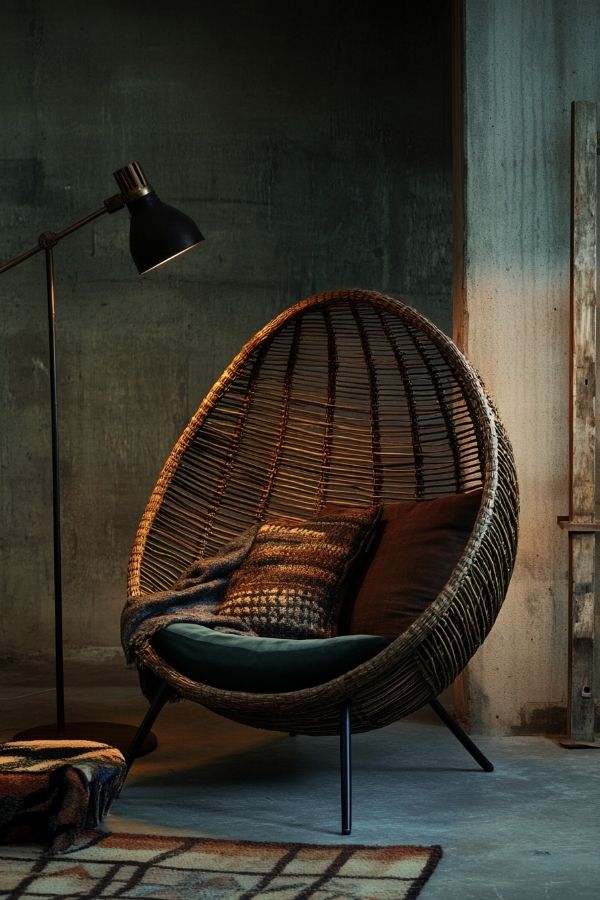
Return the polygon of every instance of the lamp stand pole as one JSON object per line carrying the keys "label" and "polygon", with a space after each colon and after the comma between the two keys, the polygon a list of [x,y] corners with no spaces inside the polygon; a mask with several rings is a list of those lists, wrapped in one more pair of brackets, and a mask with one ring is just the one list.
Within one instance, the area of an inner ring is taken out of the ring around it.
{"label": "lamp stand pole", "polygon": [[54,262],[52,245],[45,248],[48,315],[51,414],[52,456],[53,533],[54,618],[55,628],[56,729],[58,738],[63,738],[65,733],[64,674],[62,607],[62,564],[61,541],[59,446],[56,357],[56,331],[55,326],[56,312]]}

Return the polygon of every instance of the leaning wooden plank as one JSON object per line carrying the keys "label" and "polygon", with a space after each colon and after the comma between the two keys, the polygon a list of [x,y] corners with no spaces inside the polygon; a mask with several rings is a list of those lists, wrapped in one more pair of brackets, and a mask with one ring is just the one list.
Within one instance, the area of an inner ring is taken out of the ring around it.
{"label": "leaning wooden plank", "polygon": [[[570,395],[571,475],[570,522],[574,524],[593,524],[595,517],[595,484],[596,428],[595,424],[596,306],[597,110],[596,103],[577,101],[572,105],[572,237],[571,260],[571,349]],[[570,654],[569,735],[571,740],[592,742],[594,738],[594,581],[594,533],[569,532],[570,560]]]}

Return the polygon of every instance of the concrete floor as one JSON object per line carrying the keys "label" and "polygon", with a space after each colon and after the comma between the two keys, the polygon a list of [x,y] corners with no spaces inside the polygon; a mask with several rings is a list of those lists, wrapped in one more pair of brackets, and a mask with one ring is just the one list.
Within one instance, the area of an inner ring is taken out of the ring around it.
{"label": "concrete floor", "polygon": [[[493,774],[481,772],[451,734],[426,713],[354,739],[354,827],[349,839],[339,836],[338,743],[336,738],[293,737],[241,727],[190,703],[170,704],[162,713],[155,730],[161,744],[154,753],[137,761],[106,823],[111,830],[187,834],[231,838],[319,843],[442,844],[445,856],[421,896],[426,900],[596,900],[600,895],[600,753],[594,750],[567,751],[544,737],[479,738],[478,742],[497,767]],[[72,666],[67,668],[67,712],[70,719],[93,719],[137,723],[147,708],[138,688],[135,673],[118,666]],[[39,666],[25,672],[13,666],[0,672],[1,740],[9,740],[17,729],[53,720],[53,693],[20,696],[52,685],[52,676]]]}

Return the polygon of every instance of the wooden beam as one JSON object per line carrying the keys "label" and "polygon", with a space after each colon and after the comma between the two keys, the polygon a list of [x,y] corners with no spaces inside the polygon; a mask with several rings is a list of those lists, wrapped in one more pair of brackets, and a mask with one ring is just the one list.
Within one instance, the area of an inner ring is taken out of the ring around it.
{"label": "wooden beam", "polygon": [[570,595],[569,736],[571,740],[592,742],[594,738],[594,637],[595,569],[594,565],[596,429],[595,425],[596,311],[597,107],[595,103],[578,101],[572,104],[572,210],[571,235],[570,436],[570,500],[569,521]]}

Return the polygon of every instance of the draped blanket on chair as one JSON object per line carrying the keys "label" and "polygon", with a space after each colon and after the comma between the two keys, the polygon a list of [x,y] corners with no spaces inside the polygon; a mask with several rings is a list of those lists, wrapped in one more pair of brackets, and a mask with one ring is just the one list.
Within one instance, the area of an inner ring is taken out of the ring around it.
{"label": "draped blanket on chair", "polygon": [[253,544],[258,526],[254,526],[230,542],[214,557],[196,559],[168,590],[131,597],[126,603],[121,618],[121,639],[127,662],[134,662],[136,653],[148,645],[158,630],[175,623],[192,622],[224,632],[255,635],[249,626],[236,617],[222,615],[218,610],[225,594],[229,578],[246,558]]}

